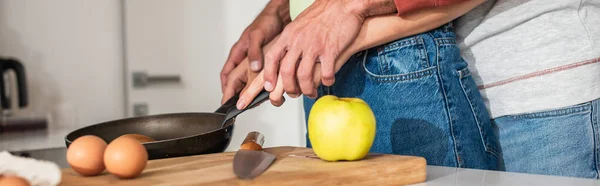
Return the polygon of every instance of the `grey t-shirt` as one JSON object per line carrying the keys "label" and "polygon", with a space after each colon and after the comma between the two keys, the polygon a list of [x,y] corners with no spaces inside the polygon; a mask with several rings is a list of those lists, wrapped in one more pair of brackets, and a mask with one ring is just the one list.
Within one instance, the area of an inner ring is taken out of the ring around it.
{"label": "grey t-shirt", "polygon": [[463,58],[468,62],[473,75],[485,100],[492,117],[525,113],[558,108],[586,102],[600,98],[600,0],[558,0],[554,1],[542,0],[489,0],[456,20],[458,40]]}

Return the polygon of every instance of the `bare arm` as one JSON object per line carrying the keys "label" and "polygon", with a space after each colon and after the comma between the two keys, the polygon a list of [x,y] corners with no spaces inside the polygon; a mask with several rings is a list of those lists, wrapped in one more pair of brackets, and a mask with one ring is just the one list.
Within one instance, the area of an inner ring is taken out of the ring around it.
{"label": "bare arm", "polygon": [[336,61],[336,72],[345,62],[351,56],[357,52],[409,36],[425,32],[438,27],[455,19],[469,11],[485,1],[486,0],[469,0],[464,2],[452,5],[424,10],[416,12],[412,12],[402,16],[398,16],[395,14],[390,14],[382,16],[373,17],[366,19],[357,38],[340,56]]}
{"label": "bare arm", "polygon": [[[337,72],[350,57],[357,52],[366,49],[412,35],[418,34],[438,27],[464,14],[486,0],[469,0],[458,4],[441,7],[414,12],[401,16],[394,14],[367,18],[362,26],[357,38],[347,49],[342,52],[335,62],[335,71]],[[247,80],[252,83],[246,85],[240,99],[244,103],[238,102],[241,109],[263,89],[264,84],[263,71],[257,76],[254,74],[255,79],[249,78]],[[283,103],[283,88],[279,80],[270,96],[272,104],[278,106]],[[315,89],[320,84],[321,66],[317,63],[312,77]],[[263,51],[268,50],[276,40],[276,37],[273,41],[264,46]],[[247,59],[242,62],[247,64]],[[229,97],[224,97],[225,101]]]}

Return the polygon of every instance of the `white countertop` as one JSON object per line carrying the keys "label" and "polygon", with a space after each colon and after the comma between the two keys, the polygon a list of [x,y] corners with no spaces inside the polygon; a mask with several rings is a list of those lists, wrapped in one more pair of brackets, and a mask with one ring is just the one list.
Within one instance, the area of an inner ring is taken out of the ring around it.
{"label": "white countertop", "polygon": [[66,147],[65,143],[64,138],[67,134],[79,128],[72,128],[66,127],[64,128],[56,128],[52,129],[35,131],[19,132],[4,133],[0,134],[0,151],[6,150],[7,151],[17,151],[34,150],[56,148],[62,147]]}
{"label": "white countertop", "polygon": [[579,178],[553,176],[530,174],[480,170],[433,166],[427,166],[427,181],[423,183],[415,184],[412,186],[538,186],[596,186],[600,185],[600,180]]}
{"label": "white countertop", "polygon": [[[530,186],[534,185],[581,186],[600,186],[600,180],[579,178],[554,176],[493,171],[435,166],[427,166],[427,181],[419,184],[414,184],[414,186],[499,186]],[[0,151],[6,150],[9,151],[23,151],[66,147],[64,141],[64,137],[70,132],[78,128],[60,128],[42,131],[14,133],[0,134]]]}

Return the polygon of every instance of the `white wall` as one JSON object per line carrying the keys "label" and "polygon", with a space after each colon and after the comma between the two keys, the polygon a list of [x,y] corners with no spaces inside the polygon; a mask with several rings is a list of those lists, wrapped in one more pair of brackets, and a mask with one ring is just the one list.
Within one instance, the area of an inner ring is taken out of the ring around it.
{"label": "white wall", "polygon": [[[128,0],[126,4],[127,26],[126,30],[127,48],[127,71],[145,70],[150,74],[176,74],[182,76],[182,82],[178,85],[153,86],[139,89],[130,88],[128,97],[130,108],[135,103],[147,103],[151,114],[174,112],[212,112],[220,106],[221,94],[219,73],[228,55],[230,48],[239,37],[242,32],[253,20],[266,4],[267,0],[254,0],[250,1],[238,0],[216,1],[181,0]],[[244,113],[237,118],[232,143],[227,150],[236,150],[249,131],[258,131],[266,135],[265,146],[296,145],[304,145],[303,119],[300,99],[288,99],[287,103],[279,108],[274,107],[267,103]]]}
{"label": "white wall", "polygon": [[32,113],[36,115],[45,115],[49,113],[54,113],[55,118],[62,116],[75,119],[77,125],[87,125],[124,116],[123,100],[122,59],[120,12],[120,0],[96,0],[92,1],[72,0],[0,0],[0,56],[7,57],[16,57],[24,63],[27,73],[30,103],[26,113]]}
{"label": "white wall", "polygon": [[[305,139],[304,114],[302,106],[302,101],[300,98],[292,99],[286,96],[286,102],[279,108],[271,105],[268,101],[258,107],[241,114],[236,121],[236,133],[234,136],[233,142],[229,149],[232,149],[232,146],[237,148],[247,133],[253,130],[259,131],[265,134],[266,139],[265,146],[280,146],[284,145],[301,146],[305,146]],[[225,47],[223,50],[223,61],[218,65],[222,65],[227,57],[230,47],[236,42],[243,31],[254,19],[260,12],[269,0],[253,0],[249,1],[243,0],[224,0],[225,6],[226,34]]]}
{"label": "white wall", "polygon": [[[63,111],[57,116],[76,117],[77,125],[82,126],[124,117],[125,108],[124,83],[126,79],[123,75],[123,56],[120,0],[0,0],[0,56],[15,56],[25,63],[28,73],[31,102],[30,109],[42,113]],[[227,57],[230,48],[244,29],[262,9],[268,0],[250,0],[198,1],[169,0],[141,1],[127,0],[131,5],[143,3],[141,7],[154,7],[149,3],[163,3],[165,8],[157,8],[155,13],[143,14],[132,20],[142,20],[145,15],[157,20],[155,27],[163,30],[155,30],[144,23],[128,23],[128,30],[133,30],[128,37],[132,41],[143,41],[142,34],[154,40],[152,44],[142,43],[128,43],[129,49],[125,50],[130,67],[133,60],[137,68],[148,62],[148,68],[167,70],[163,73],[180,71],[184,81],[185,92],[175,93],[176,97],[187,102],[187,106],[170,105],[174,109],[167,109],[169,101],[162,101],[164,107],[160,106],[161,112],[179,112],[183,111],[212,112],[219,106],[221,97],[219,78],[218,74]],[[254,130],[264,133],[266,137],[265,146],[294,145],[304,145],[304,124],[301,99],[288,99],[281,108],[274,107],[267,102],[259,107],[248,111],[238,117],[232,143],[228,150],[236,150],[247,133]],[[161,68],[160,63],[151,63],[146,59],[162,59],[158,62],[178,61],[184,64],[177,67]],[[144,94],[131,93],[127,100],[143,101]],[[208,40],[204,34],[213,34]],[[145,95],[151,100],[158,97]],[[167,100],[174,96],[159,98]],[[223,20],[218,25],[214,20]],[[160,18],[151,17],[158,15],[165,16]],[[172,89],[166,93],[177,91]],[[158,92],[157,96],[166,92]],[[157,69],[154,73],[161,73]]]}

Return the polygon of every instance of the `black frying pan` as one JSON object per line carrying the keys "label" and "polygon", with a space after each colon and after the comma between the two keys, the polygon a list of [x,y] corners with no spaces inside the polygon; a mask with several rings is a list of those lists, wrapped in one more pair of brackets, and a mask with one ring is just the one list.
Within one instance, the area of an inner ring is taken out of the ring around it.
{"label": "black frying pan", "polygon": [[76,138],[86,135],[95,135],[109,142],[124,134],[141,134],[155,139],[156,141],[143,143],[148,153],[149,159],[157,159],[222,152],[228,147],[231,139],[236,116],[244,111],[261,103],[268,98],[269,93],[263,90],[248,106],[247,109],[239,110],[235,107],[239,95],[234,96],[213,113],[181,113],[165,114],[128,118],[101,123],[85,127],[74,131],[68,134],[65,138],[67,148]]}

